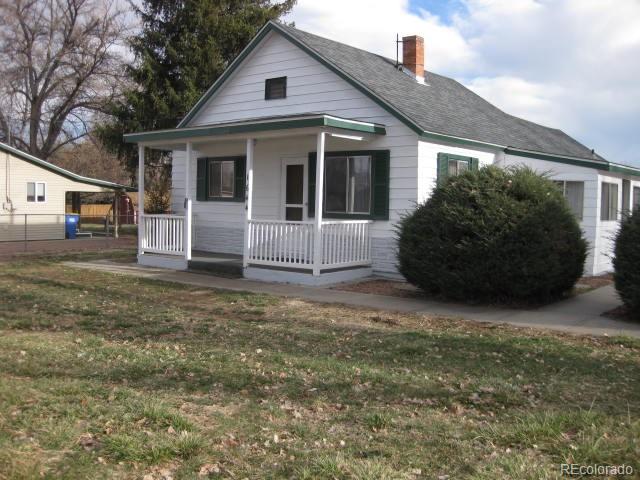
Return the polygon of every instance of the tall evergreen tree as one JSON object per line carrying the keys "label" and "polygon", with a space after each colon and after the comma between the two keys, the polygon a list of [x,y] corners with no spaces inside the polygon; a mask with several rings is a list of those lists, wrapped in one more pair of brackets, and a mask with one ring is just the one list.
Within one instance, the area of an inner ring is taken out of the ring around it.
{"label": "tall evergreen tree", "polygon": [[[135,58],[133,64],[126,69],[132,83],[132,88],[125,92],[124,99],[111,105],[110,112],[112,120],[98,127],[98,135],[107,146],[118,155],[134,178],[137,165],[137,153],[131,145],[124,144],[122,138],[124,133],[154,129],[173,128],[268,20],[280,18],[291,10],[297,0],[143,0],[135,12],[141,20],[142,27],[139,34],[131,39],[130,46]],[[150,162],[162,165],[166,162],[160,155],[150,157]]]}

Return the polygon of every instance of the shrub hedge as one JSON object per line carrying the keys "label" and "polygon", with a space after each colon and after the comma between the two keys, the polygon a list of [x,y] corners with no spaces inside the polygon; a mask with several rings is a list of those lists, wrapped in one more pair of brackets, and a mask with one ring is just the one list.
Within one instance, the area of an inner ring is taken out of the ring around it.
{"label": "shrub hedge", "polygon": [[622,223],[617,235],[615,244],[613,266],[614,264],[614,278],[615,286],[621,298],[633,316],[640,320],[640,213],[637,209],[634,214],[623,219]]}
{"label": "shrub hedge", "polygon": [[449,179],[436,187],[430,198],[401,220],[398,227],[399,254],[399,269],[408,281],[422,289],[425,293],[459,301],[480,302],[512,302],[540,303],[558,298],[570,291],[583,272],[587,246],[577,221],[556,184],[526,167],[504,169],[489,165],[477,171],[469,171]]}

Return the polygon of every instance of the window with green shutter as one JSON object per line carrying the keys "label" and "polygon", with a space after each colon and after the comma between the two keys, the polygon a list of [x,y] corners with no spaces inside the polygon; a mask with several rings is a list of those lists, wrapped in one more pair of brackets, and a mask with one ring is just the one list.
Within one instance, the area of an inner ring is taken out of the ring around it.
{"label": "window with green shutter", "polygon": [[[390,156],[388,150],[368,150],[364,151],[325,152],[325,173],[323,199],[323,217],[330,218],[387,220],[389,216],[389,162]],[[308,216],[313,218],[315,214],[316,170],[316,152],[311,152],[309,156],[308,201]]]}
{"label": "window with green shutter", "polygon": [[438,153],[437,162],[437,181],[439,184],[448,178],[462,173],[467,170],[476,171],[479,167],[479,159],[477,158],[445,153]]}
{"label": "window with green shutter", "polygon": [[245,185],[246,157],[242,156],[237,156],[233,157],[206,157],[198,158],[197,165],[196,198],[199,201],[226,201],[241,202],[245,200]]}

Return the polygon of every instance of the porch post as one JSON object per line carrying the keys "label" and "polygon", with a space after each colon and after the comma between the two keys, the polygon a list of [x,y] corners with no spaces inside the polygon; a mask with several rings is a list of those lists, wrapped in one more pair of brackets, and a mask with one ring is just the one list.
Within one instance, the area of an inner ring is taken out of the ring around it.
{"label": "porch post", "polygon": [[120,192],[116,190],[115,192],[114,207],[113,211],[114,213],[114,226],[113,224],[114,232],[114,238],[117,239],[119,238],[119,223],[120,225],[119,218],[120,213],[119,209],[120,197]]}
{"label": "porch post", "polygon": [[243,265],[245,269],[248,265],[249,255],[251,246],[250,241],[250,221],[252,218],[253,180],[254,147],[255,143],[255,139],[249,138],[246,143],[246,179],[245,198],[246,202],[245,209],[246,210],[244,232]]}
{"label": "porch post", "polygon": [[315,205],[314,235],[313,266],[313,276],[319,276],[322,263],[322,235],[323,205],[325,148],[325,132],[321,131],[317,135],[316,178]]}
{"label": "porch post", "polygon": [[144,231],[144,205],[145,191],[144,184],[145,174],[144,155],[145,153],[143,144],[138,144],[138,151],[139,162],[138,171],[138,210],[137,214],[138,226],[138,255],[142,255],[145,244],[144,239],[145,232]]}
{"label": "porch post", "polygon": [[192,159],[192,142],[186,142],[185,165],[185,183],[184,187],[185,189],[184,198],[185,219],[184,226],[184,238],[185,260],[187,261],[191,260],[192,252],[192,208],[190,196],[190,189],[191,183],[190,178],[190,174]]}

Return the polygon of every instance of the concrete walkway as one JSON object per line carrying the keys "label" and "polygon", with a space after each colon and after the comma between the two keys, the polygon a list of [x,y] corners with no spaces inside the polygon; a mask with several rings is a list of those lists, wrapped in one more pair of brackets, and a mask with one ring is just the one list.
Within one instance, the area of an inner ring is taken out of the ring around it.
{"label": "concrete walkway", "polygon": [[209,275],[152,268],[133,264],[119,264],[105,260],[90,262],[65,262],[70,266],[209,288],[272,294],[281,296],[302,298],[307,300],[326,303],[334,303],[394,311],[454,317],[483,322],[504,323],[518,326],[558,330],[573,333],[595,335],[624,335],[640,338],[640,323],[624,322],[601,316],[600,314],[621,305],[613,286],[603,287],[539,309],[523,310],[447,303],[424,299],[395,297],[342,291],[319,287],[310,287],[284,284],[266,283],[242,279],[225,278]]}

